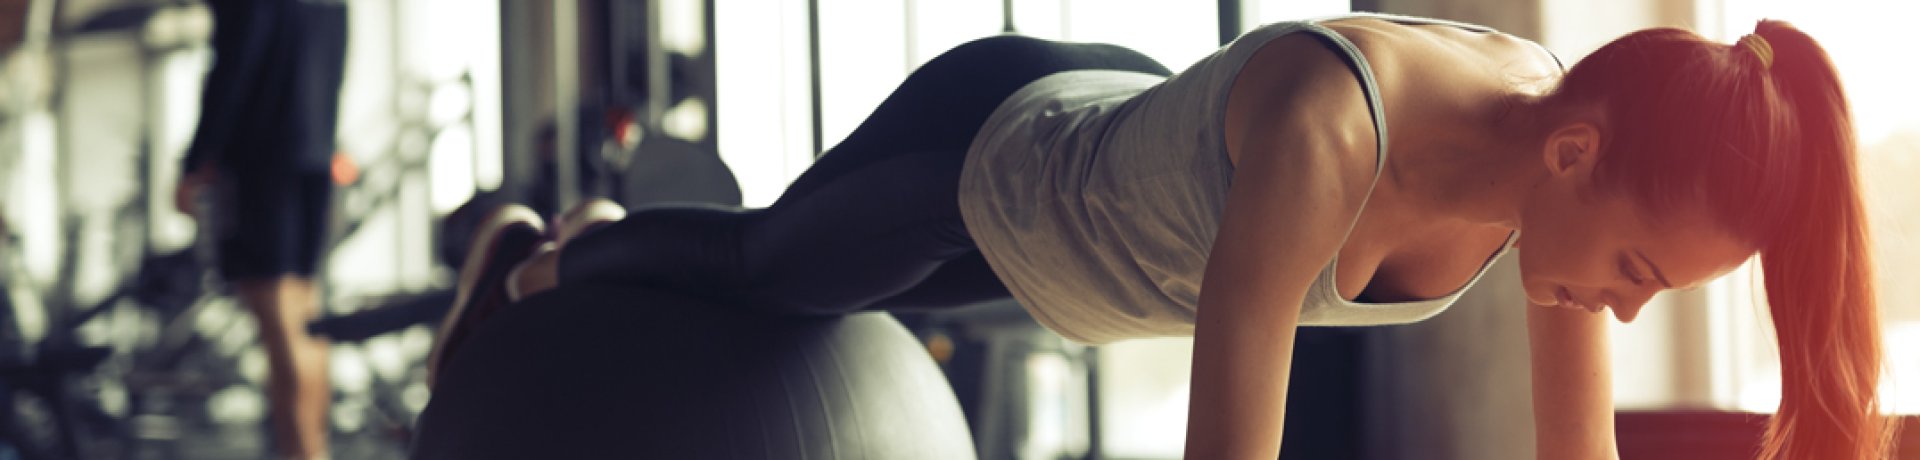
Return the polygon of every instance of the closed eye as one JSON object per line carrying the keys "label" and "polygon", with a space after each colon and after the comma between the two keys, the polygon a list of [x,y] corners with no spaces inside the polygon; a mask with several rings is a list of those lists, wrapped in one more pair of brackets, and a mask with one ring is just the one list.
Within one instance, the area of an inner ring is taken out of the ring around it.
{"label": "closed eye", "polygon": [[1618,259],[1620,273],[1636,285],[1644,285],[1645,279],[1638,275],[1631,262],[1625,254],[1621,254]]}

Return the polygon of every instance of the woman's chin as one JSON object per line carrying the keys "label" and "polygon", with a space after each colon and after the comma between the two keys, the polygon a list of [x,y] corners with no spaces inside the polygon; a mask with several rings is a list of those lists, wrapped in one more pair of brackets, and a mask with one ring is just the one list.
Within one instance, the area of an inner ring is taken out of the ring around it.
{"label": "woman's chin", "polygon": [[1529,289],[1525,290],[1525,294],[1530,305],[1553,306],[1560,303],[1552,288],[1548,288],[1534,289]]}

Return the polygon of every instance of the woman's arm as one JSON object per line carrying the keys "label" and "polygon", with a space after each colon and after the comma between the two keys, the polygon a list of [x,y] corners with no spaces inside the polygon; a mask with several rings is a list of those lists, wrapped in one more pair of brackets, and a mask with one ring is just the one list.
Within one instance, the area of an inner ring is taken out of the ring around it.
{"label": "woman's arm", "polygon": [[[1270,459],[1278,457],[1297,319],[1307,287],[1314,274],[1313,260],[1324,261],[1318,248],[1296,247],[1289,254],[1277,248],[1291,242],[1271,241],[1298,232],[1275,232],[1259,235],[1253,221],[1266,221],[1278,229],[1298,222],[1274,222],[1261,216],[1275,213],[1254,211],[1255,216],[1236,219],[1231,198],[1226,219],[1220,232],[1206,270],[1194,334],[1195,338],[1185,459]],[[1236,184],[1234,193],[1253,187]]]}
{"label": "woman's arm", "polygon": [[[1373,182],[1377,148],[1370,116],[1357,81],[1341,59],[1305,35],[1278,39],[1258,52],[1233,89],[1229,105],[1227,138],[1239,158],[1220,227],[1205,270],[1194,334],[1195,340],[1186,458],[1271,460],[1278,456],[1297,318],[1309,285],[1340,248]],[[1265,74],[1259,66],[1266,54],[1291,64],[1287,73]]]}
{"label": "woman's arm", "polygon": [[1570,459],[1615,459],[1619,457],[1616,447],[1606,315],[1570,309],[1529,306],[1527,310],[1532,370],[1533,410],[1535,421],[1537,458]]}

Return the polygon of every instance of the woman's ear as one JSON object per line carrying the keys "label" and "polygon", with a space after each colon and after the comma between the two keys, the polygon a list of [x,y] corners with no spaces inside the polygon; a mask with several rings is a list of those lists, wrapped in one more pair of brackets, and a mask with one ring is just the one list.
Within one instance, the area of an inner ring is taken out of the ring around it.
{"label": "woman's ear", "polygon": [[1543,153],[1547,168],[1555,177],[1591,169],[1598,156],[1600,135],[1598,128],[1590,123],[1580,122],[1567,125],[1556,130],[1548,136]]}

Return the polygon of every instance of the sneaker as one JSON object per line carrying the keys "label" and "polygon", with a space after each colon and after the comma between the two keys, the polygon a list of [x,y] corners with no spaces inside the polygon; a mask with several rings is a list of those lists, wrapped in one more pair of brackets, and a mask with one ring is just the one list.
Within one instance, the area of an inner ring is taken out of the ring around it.
{"label": "sneaker", "polygon": [[556,243],[563,246],[574,238],[599,227],[619,221],[626,216],[627,212],[625,208],[613,201],[603,198],[594,198],[574,207],[561,215],[553,225],[553,236]]}
{"label": "sneaker", "polygon": [[507,276],[516,265],[545,244],[544,228],[539,216],[530,209],[519,205],[507,205],[492,212],[475,233],[460,271],[455,301],[443,320],[428,361],[428,386],[433,386],[449,358],[483,321],[510,303],[505,288]]}

